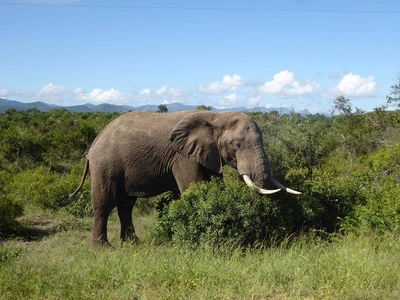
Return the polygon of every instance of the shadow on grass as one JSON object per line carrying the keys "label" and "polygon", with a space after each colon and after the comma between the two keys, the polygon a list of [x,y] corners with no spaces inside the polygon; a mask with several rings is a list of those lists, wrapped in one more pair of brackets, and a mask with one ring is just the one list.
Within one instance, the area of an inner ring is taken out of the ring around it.
{"label": "shadow on grass", "polygon": [[60,220],[51,218],[44,216],[38,215],[31,217],[24,217],[20,219],[14,229],[0,238],[0,239],[4,240],[11,239],[21,239],[26,242],[39,241],[46,237],[56,234],[56,233],[71,230],[81,230],[90,231],[92,226],[88,224],[82,219],[78,219]]}

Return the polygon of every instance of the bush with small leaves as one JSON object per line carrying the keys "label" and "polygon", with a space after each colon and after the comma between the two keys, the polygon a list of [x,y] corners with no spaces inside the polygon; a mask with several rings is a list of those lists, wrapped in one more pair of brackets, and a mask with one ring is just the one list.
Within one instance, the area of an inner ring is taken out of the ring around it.
{"label": "bush with small leaves", "polygon": [[21,225],[16,219],[23,215],[24,208],[22,204],[18,201],[12,200],[13,199],[4,193],[3,184],[4,177],[6,176],[6,173],[0,171],[0,237],[5,237],[12,234],[17,233],[22,229]]}
{"label": "bush with small leaves", "polygon": [[156,237],[168,238],[177,243],[185,243],[189,242],[193,245],[206,245],[217,247],[227,244],[242,246],[254,245],[271,241],[271,240],[288,235],[292,227],[291,220],[284,218],[284,208],[279,206],[279,202],[271,201],[268,197],[260,195],[257,191],[250,189],[236,177],[225,176],[223,181],[219,179],[214,179],[210,182],[206,182],[192,185],[179,199],[172,201],[169,205],[164,207],[156,227]]}
{"label": "bush with small leaves", "polygon": [[[81,170],[81,166],[77,167],[73,167],[70,174],[62,174],[51,171],[43,167],[39,167],[16,174],[11,182],[7,185],[7,193],[13,198],[25,204],[31,204],[46,209],[57,210],[60,204],[65,203],[69,194],[78,186],[81,175],[77,175],[77,170]],[[83,190],[88,190],[89,180],[86,181]]]}
{"label": "bush with small leaves", "polygon": [[82,191],[75,197],[75,198],[72,203],[64,207],[65,210],[69,213],[76,217],[82,218],[86,217],[90,217],[93,216],[93,207],[91,201],[90,192],[91,191],[87,189]]}

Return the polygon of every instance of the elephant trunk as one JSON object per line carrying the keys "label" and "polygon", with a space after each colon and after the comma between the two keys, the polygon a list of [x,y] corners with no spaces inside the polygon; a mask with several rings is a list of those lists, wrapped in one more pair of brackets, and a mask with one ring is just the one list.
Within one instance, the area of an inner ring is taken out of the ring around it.
{"label": "elephant trunk", "polygon": [[271,176],[268,161],[265,153],[261,145],[257,143],[248,148],[239,150],[236,155],[237,157],[237,168],[240,174],[243,178],[247,185],[257,189],[260,193],[265,194],[271,194],[280,191],[280,189],[274,190],[270,190],[266,189],[269,185]]}
{"label": "elephant trunk", "polygon": [[[237,153],[238,163],[238,172],[242,175],[244,180],[247,185],[253,188],[256,188],[259,193],[264,194],[271,194],[284,190],[289,193],[298,195],[302,193],[286,187],[280,183],[271,176],[268,161],[265,153],[262,146],[257,146],[252,148],[253,150],[250,155],[247,151],[243,151]],[[270,182],[279,189],[270,190],[266,189]],[[245,157],[250,158],[250,161],[243,159]]]}

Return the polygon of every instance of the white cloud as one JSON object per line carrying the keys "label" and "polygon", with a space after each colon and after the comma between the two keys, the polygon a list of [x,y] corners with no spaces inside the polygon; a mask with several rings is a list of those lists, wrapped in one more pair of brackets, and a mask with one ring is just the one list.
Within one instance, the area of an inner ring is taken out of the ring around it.
{"label": "white cloud", "polygon": [[141,92],[137,93],[131,93],[130,98],[131,104],[140,103],[149,103],[153,104],[162,103],[168,103],[179,102],[183,103],[188,102],[191,92],[189,91],[178,89],[168,88],[164,86],[154,92],[149,88],[144,88]]}
{"label": "white cloud", "polygon": [[361,76],[350,73],[345,75],[336,88],[340,91],[346,96],[351,97],[372,97],[377,95],[378,91],[378,85],[373,76],[366,78],[362,78]]}
{"label": "white cloud", "polygon": [[254,97],[250,96],[244,96],[236,93],[232,93],[230,94],[225,96],[216,103],[216,106],[220,108],[227,108],[240,107],[244,106],[245,107],[256,107],[260,106],[260,102],[262,99],[262,95],[258,95]]}
{"label": "white cloud", "polygon": [[273,108],[276,106],[272,104],[267,104],[266,103],[265,108],[270,109],[268,108]]}
{"label": "white cloud", "polygon": [[150,95],[152,93],[151,89],[147,88],[143,89],[140,93],[142,95]]}
{"label": "white cloud", "polygon": [[364,78],[358,75],[353,74],[348,72],[341,80],[337,86],[326,90],[322,94],[325,98],[330,99],[334,98],[340,95],[347,97],[359,98],[364,97],[373,97],[377,96],[379,87],[373,76],[369,76],[368,78]]}
{"label": "white cloud", "polygon": [[67,88],[62,86],[56,86],[50,83],[49,84],[43,87],[42,90],[39,91],[38,96],[45,96],[43,97],[52,96],[59,96],[63,94],[67,91]]}
{"label": "white cloud", "polygon": [[[271,80],[267,82],[259,79],[255,80],[246,80],[237,74],[223,76],[222,80],[208,85],[198,85],[196,89],[182,89],[170,88],[162,84],[159,88],[145,88],[129,93],[125,93],[113,88],[106,90],[99,88],[91,90],[85,90],[79,86],[70,90],[65,87],[50,83],[35,91],[12,91],[5,88],[0,88],[0,97],[20,100],[24,102],[43,101],[48,103],[70,105],[81,103],[104,103],[125,104],[136,106],[147,104],[155,104],[179,102],[189,104],[197,104],[214,105],[218,107],[229,108],[241,106],[250,107],[263,106],[267,103],[275,103],[271,106],[277,107],[277,105],[284,96],[286,98],[289,107],[293,102],[287,99],[303,95],[313,99],[321,85],[317,82],[309,80],[302,82],[298,80],[293,72],[285,70],[275,74]],[[329,89],[325,89],[321,94],[324,98],[331,99],[339,95],[347,97],[373,97],[377,95],[379,87],[373,76],[364,78],[351,73],[343,74],[341,78],[337,79],[337,85]],[[299,101],[296,105],[305,105]],[[331,77],[338,76],[332,73]]]}
{"label": "white cloud", "polygon": [[8,89],[2,88],[0,90],[0,95],[1,97],[5,97],[9,95],[10,95],[10,91]]}
{"label": "white cloud", "polygon": [[184,103],[188,101],[190,94],[190,92],[184,90],[171,88],[168,92],[166,96],[168,97],[170,101],[175,102],[179,102]]}
{"label": "white cloud", "polygon": [[236,74],[232,75],[234,76],[226,75],[224,76],[221,82],[215,82],[205,86],[203,85],[199,85],[197,86],[197,90],[203,93],[212,94],[222,94],[228,91],[233,91],[237,89],[237,88],[246,84],[246,81]]}
{"label": "white cloud", "polygon": [[165,92],[169,89],[165,86],[163,86],[163,87],[156,91],[156,94],[160,96],[164,94],[165,94]]}
{"label": "white cloud", "polygon": [[224,97],[223,98],[223,99],[219,101],[219,105],[220,105],[223,107],[233,107],[237,105],[237,104],[243,100],[239,97],[238,97],[236,93],[233,93],[228,95]]}
{"label": "white cloud", "polygon": [[68,89],[66,87],[62,86],[57,86],[51,83],[48,84],[42,87],[42,89],[38,92],[23,92],[17,91],[12,94],[16,95],[24,99],[24,100],[35,101],[42,101],[47,103],[56,104],[61,104],[63,103],[65,98],[68,93]]}
{"label": "white cloud", "polygon": [[255,97],[251,97],[249,100],[249,106],[254,107],[258,107],[260,104],[261,99],[262,101],[262,97],[263,96],[259,95]]}
{"label": "white cloud", "polygon": [[99,88],[95,88],[92,92],[79,94],[77,97],[78,100],[89,102],[100,103],[126,103],[127,98],[125,94],[124,94],[119,91],[112,88],[109,90],[103,90]]}
{"label": "white cloud", "polygon": [[303,85],[295,78],[295,74],[287,70],[286,70],[279,73],[275,74],[273,80],[265,83],[258,88],[258,92],[262,94],[271,94],[283,96],[290,96],[307,95],[315,93],[321,85],[314,81],[308,81]]}
{"label": "white cloud", "polygon": [[80,87],[75,88],[73,91],[72,89],[72,93],[76,95],[83,94],[84,92],[84,90]]}
{"label": "white cloud", "polygon": [[291,96],[304,95],[308,95],[312,94],[317,91],[317,89],[322,85],[314,81],[306,81],[306,85],[300,85],[299,81],[295,81],[291,83],[291,87],[285,89],[284,92],[286,95]]}

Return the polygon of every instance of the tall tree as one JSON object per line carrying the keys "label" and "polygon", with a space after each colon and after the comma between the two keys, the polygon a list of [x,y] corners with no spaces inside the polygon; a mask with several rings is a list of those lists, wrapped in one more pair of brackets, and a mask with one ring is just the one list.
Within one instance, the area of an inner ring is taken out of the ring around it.
{"label": "tall tree", "polygon": [[168,111],[167,107],[165,106],[167,105],[160,104],[158,107],[157,113],[167,113]]}
{"label": "tall tree", "polygon": [[[400,73],[398,76],[398,83],[394,85],[391,86],[392,90],[391,94],[387,96],[386,95],[387,101],[387,103],[400,102]],[[400,108],[400,103],[398,105]]]}

